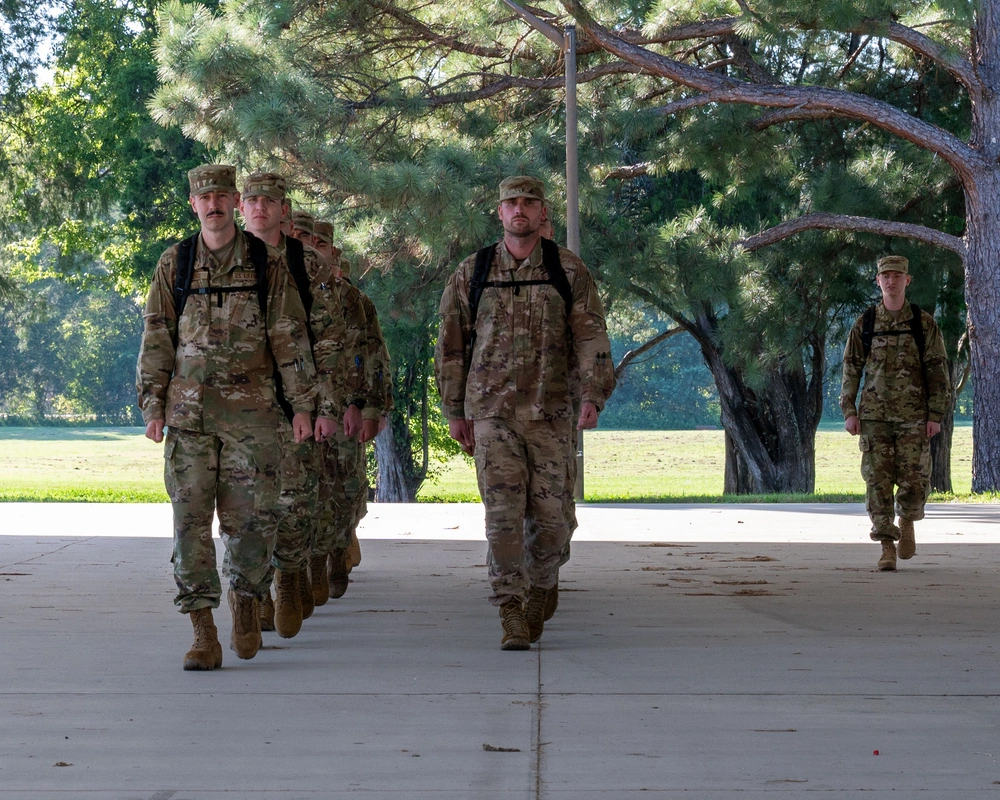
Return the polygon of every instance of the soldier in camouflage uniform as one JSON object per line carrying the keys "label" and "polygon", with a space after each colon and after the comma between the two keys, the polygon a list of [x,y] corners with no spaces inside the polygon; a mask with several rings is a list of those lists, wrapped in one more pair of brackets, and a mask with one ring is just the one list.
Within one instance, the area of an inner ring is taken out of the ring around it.
{"label": "soldier in camouflage uniform", "polygon": [[[865,316],[860,317],[849,334],[844,356],[841,404],[847,432],[860,436],[863,476],[866,482],[866,507],[872,522],[871,538],[883,544],[878,566],[881,571],[895,571],[897,557],[908,560],[915,552],[914,522],[923,519],[930,486],[930,439],[938,433],[950,402],[950,383],[943,338],[932,315],[921,310],[919,324],[923,332],[924,347],[922,357],[914,328],[913,306],[906,302],[905,292],[911,278],[906,257],[889,255],[878,261],[877,280],[883,299],[875,308],[872,335],[867,354],[864,340]],[[863,376],[860,405],[855,404]],[[893,520],[898,515],[898,528]]]}
{"label": "soldier in camouflage uniform", "polygon": [[363,357],[358,362],[364,366],[365,384],[364,392],[357,402],[362,414],[362,427],[359,437],[334,437],[328,449],[324,513],[329,515],[324,522],[325,535],[317,549],[327,554],[329,597],[335,599],[344,596],[349,585],[348,574],[353,564],[360,563],[360,545],[356,546],[356,556],[350,559],[351,547],[357,542],[356,527],[366,514],[368,489],[366,443],[382,429],[393,402],[388,353],[379,324],[375,306],[367,296],[353,285],[343,271],[343,259],[332,243],[333,232],[331,223],[318,222],[314,229],[318,249],[330,262],[341,284],[345,303],[345,313],[364,329]]}
{"label": "soldier in camouflage uniform", "polygon": [[[262,627],[268,630],[268,623],[284,638],[295,636],[315,605],[322,605],[328,600],[325,584],[320,597],[315,594],[309,573],[310,559],[314,543],[322,443],[337,432],[345,410],[347,393],[358,391],[358,370],[353,368],[355,350],[345,351],[348,338],[339,286],[327,262],[311,247],[291,241],[280,232],[281,218],[287,214],[285,179],[276,173],[258,172],[246,178],[240,205],[248,230],[281,252],[291,268],[293,263],[301,265],[302,272],[292,268],[293,277],[301,274],[308,283],[302,296],[309,316],[313,354],[318,380],[318,416],[315,426],[315,439],[295,443],[287,413],[279,416],[278,441],[282,452],[280,493],[278,503],[279,526],[273,558],[275,599],[270,618],[262,613]],[[325,580],[325,559],[319,571]],[[358,420],[349,420],[348,425],[358,426]]]}
{"label": "soldier in camouflage uniform", "polygon": [[[137,389],[148,438],[160,443],[166,426],[165,481],[174,512],[174,576],[179,590],[174,603],[191,616],[196,642],[184,658],[184,669],[213,669],[221,666],[222,654],[211,610],[220,604],[221,589],[212,537],[212,515],[217,512],[221,535],[229,561],[229,602],[233,615],[232,646],[240,658],[253,658],[261,644],[258,603],[267,589],[277,525],[274,510],[278,489],[279,451],[276,438],[279,411],[273,377],[277,365],[293,412],[292,429],[297,442],[311,436],[315,378],[304,310],[280,253],[236,228],[233,214],[238,201],[234,167],[208,164],[190,171],[190,202],[202,225],[199,235],[167,249],[157,264],[144,313],[145,325],[137,368]],[[194,249],[189,295],[178,294],[178,268],[187,269],[180,252],[189,246]],[[258,282],[256,267],[249,256],[259,247],[265,255],[263,288]],[[183,300],[183,312],[178,316],[178,302]]]}
{"label": "soldier in camouflage uniform", "polygon": [[[490,566],[491,604],[499,607],[502,626],[501,649],[526,649],[541,636],[547,598],[556,581],[561,556],[570,534],[564,498],[574,488],[569,483],[574,398],[570,394],[571,353],[575,353],[580,369],[580,412],[576,421],[578,429],[596,428],[599,413],[615,385],[602,304],[592,277],[581,260],[570,251],[558,247],[558,258],[570,292],[568,304],[544,265],[539,229],[545,218],[543,184],[535,178],[520,176],[505,179],[501,184],[498,211],[505,238],[494,250],[473,327],[469,293],[477,255],[465,259],[445,287],[440,306],[441,322],[435,357],[436,377],[451,435],[475,458],[479,488],[486,510],[486,534],[493,558]],[[525,547],[524,518],[531,518],[539,531]]]}

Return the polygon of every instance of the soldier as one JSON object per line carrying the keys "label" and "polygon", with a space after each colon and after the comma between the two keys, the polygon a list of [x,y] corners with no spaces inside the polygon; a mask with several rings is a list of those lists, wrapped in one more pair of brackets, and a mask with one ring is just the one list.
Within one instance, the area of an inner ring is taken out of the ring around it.
{"label": "soldier", "polygon": [[[615,385],[602,305],[590,272],[577,256],[538,235],[545,218],[543,184],[535,178],[518,175],[500,183],[498,214],[504,228],[504,240],[465,259],[446,285],[440,305],[441,323],[435,357],[436,377],[451,435],[475,458],[479,488],[486,510],[486,535],[493,555],[490,566],[491,604],[499,607],[503,631],[501,649],[524,650],[541,636],[547,599],[556,581],[561,554],[569,536],[564,497],[573,490],[568,481],[573,404],[569,386],[572,352],[580,367],[580,412],[576,422],[578,429],[596,428],[599,414]],[[526,544],[523,525],[526,515],[537,525],[538,533]]]}
{"label": "soldier", "polygon": [[[327,599],[326,587],[317,601],[309,573],[311,551],[314,544],[322,442],[337,432],[341,415],[348,430],[360,429],[360,412],[352,405],[345,411],[348,375],[345,354],[347,335],[339,287],[328,264],[314,249],[280,233],[281,220],[287,213],[285,180],[276,173],[256,172],[246,178],[240,205],[248,230],[284,255],[310,321],[311,340],[318,381],[318,416],[315,426],[315,441],[294,442],[286,403],[282,403],[285,414],[279,416],[278,441],[281,448],[281,486],[278,503],[279,524],[273,557],[275,600],[270,614],[262,612],[262,628],[276,630],[284,639],[295,636],[315,605],[322,605]],[[325,580],[325,560],[320,571]]]}
{"label": "soldier", "polygon": [[315,377],[304,310],[279,252],[234,225],[234,212],[239,199],[233,166],[207,165],[189,171],[190,202],[201,223],[200,233],[166,250],[157,264],[144,313],[145,324],[137,368],[137,391],[149,439],[162,442],[166,424],[165,481],[174,512],[174,576],[179,590],[174,602],[191,617],[195,644],[184,656],[184,669],[209,670],[222,666],[222,651],[211,611],[220,604],[221,589],[212,536],[212,513],[218,513],[220,532],[229,560],[229,599],[233,620],[231,646],[240,658],[253,658],[261,644],[258,602],[268,590],[269,572],[277,525],[274,510],[278,489],[279,452],[276,437],[279,410],[273,377],[277,365],[292,412],[292,429],[296,442],[311,437]]}
{"label": "soldier", "polygon": [[[938,433],[950,401],[950,383],[943,339],[932,315],[905,301],[905,291],[911,280],[905,256],[885,256],[877,264],[877,281],[883,300],[859,318],[849,334],[844,356],[841,404],[847,432],[860,437],[861,471],[866,483],[866,507],[872,522],[871,538],[883,544],[878,570],[895,571],[897,557],[909,560],[915,553],[914,522],[924,518],[924,507],[930,492],[930,439]],[[863,375],[864,383],[859,406],[855,404]],[[899,514],[898,528],[893,520]]]}
{"label": "soldier", "polygon": [[379,324],[375,306],[367,296],[353,285],[343,271],[344,261],[332,243],[333,230],[332,224],[319,221],[314,227],[318,251],[331,261],[335,273],[340,280],[345,301],[345,315],[364,330],[365,393],[360,399],[363,420],[361,433],[357,440],[347,437],[334,437],[328,449],[327,488],[329,501],[324,504],[324,513],[331,513],[318,549],[328,554],[328,581],[330,598],[339,598],[345,594],[349,584],[348,575],[353,565],[360,562],[360,544],[353,558],[350,554],[353,545],[357,542],[356,527],[366,514],[368,489],[366,443],[382,429],[393,402],[388,353]]}
{"label": "soldier", "polygon": [[300,210],[291,210],[289,214],[289,223],[291,227],[291,236],[299,240],[307,246],[315,248],[314,229],[315,221],[313,215],[308,212]]}

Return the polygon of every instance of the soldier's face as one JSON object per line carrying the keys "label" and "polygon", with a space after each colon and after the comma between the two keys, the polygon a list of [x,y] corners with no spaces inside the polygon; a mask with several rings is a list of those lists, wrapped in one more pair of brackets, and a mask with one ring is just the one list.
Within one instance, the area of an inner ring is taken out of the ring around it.
{"label": "soldier's face", "polygon": [[304,244],[310,247],[315,247],[313,235],[303,229],[293,227],[290,235],[295,238],[300,240]]}
{"label": "soldier's face", "polygon": [[905,296],[905,291],[912,277],[908,274],[896,271],[887,271],[879,274],[876,279],[883,296],[883,301],[889,300],[890,302],[898,300]]}
{"label": "soldier's face", "polygon": [[283,214],[287,212],[287,205],[276,199],[262,194],[248,198],[244,198],[240,203],[240,210],[246,222],[247,228],[254,234],[267,238],[279,228]]}
{"label": "soldier's face", "polygon": [[211,191],[190,197],[190,203],[202,226],[203,230],[220,232],[233,224],[235,210],[239,201],[239,192],[227,192]]}
{"label": "soldier's face", "polygon": [[504,199],[498,207],[498,213],[505,233],[518,237],[529,237],[539,232],[544,215],[544,209],[542,203],[537,198],[519,197]]}
{"label": "soldier's face", "polygon": [[316,238],[314,247],[323,257],[327,262],[328,264],[332,263],[333,251],[332,243]]}

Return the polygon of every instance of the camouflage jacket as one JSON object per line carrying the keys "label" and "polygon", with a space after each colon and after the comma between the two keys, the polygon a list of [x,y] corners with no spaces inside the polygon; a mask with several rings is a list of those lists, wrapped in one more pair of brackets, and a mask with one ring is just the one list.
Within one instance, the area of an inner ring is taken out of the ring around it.
{"label": "camouflage jacket", "polygon": [[387,414],[394,407],[390,358],[384,339],[374,304],[367,295],[358,290],[366,314],[367,324],[368,364],[368,392],[362,415],[364,419],[377,420],[383,414]]}
{"label": "camouflage jacket", "polygon": [[[318,380],[317,393],[318,415],[341,421],[343,410],[352,399],[360,394],[362,382],[353,366],[362,346],[361,336],[356,329],[350,330],[346,322],[340,282],[334,277],[332,269],[318,252],[307,246],[304,249],[304,266],[309,279],[312,298],[309,320],[312,333],[312,349]],[[278,249],[285,255],[285,237]]]}
{"label": "camouflage jacket", "polygon": [[[947,358],[941,333],[932,315],[925,311],[921,312],[925,343],[922,372],[918,349],[910,328],[913,317],[909,303],[905,304],[896,321],[881,302],[877,305],[874,328],[875,333],[892,332],[874,336],[869,355],[865,358],[862,339],[863,317],[858,319],[848,337],[844,358],[840,404],[845,420],[856,415],[859,419],[893,422],[941,421],[949,408],[951,391]],[[859,405],[855,403],[863,376],[864,381]],[[926,392],[923,375],[926,371]]]}
{"label": "camouflage jacket", "polygon": [[[615,380],[602,304],[593,279],[582,261],[569,250],[559,248],[560,260],[572,290],[572,305],[567,316],[566,303],[552,284],[508,288],[487,287],[482,293],[473,337],[468,293],[476,258],[475,254],[464,260],[446,285],[440,304],[441,323],[435,355],[435,373],[445,416],[450,419],[498,417],[517,420],[572,419],[574,400],[571,396],[572,353],[579,368],[579,402],[592,402],[600,411],[613,391]],[[519,267],[504,245],[497,246],[487,281],[547,280],[540,243]]]}
{"label": "camouflage jacket", "polygon": [[313,411],[316,380],[304,309],[280,252],[268,246],[267,291],[267,320],[262,319],[255,270],[249,260],[245,237],[239,232],[234,253],[228,265],[220,265],[199,237],[191,288],[246,286],[248,291],[188,296],[179,322],[174,297],[178,244],[167,249],[158,261],[144,312],[144,329],[137,367],[137,393],[145,423],[163,418],[168,426],[200,432],[277,426],[279,410],[274,391],[274,367],[277,362],[286,396],[296,413]]}

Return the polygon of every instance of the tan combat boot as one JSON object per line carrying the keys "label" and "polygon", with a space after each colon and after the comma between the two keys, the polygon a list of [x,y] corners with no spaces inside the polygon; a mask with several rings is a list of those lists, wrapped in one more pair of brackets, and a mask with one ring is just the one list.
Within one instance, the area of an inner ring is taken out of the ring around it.
{"label": "tan combat boot", "polygon": [[558,607],[559,597],[559,592],[558,581],[549,592],[546,603],[543,620],[546,621],[550,620],[554,615]]}
{"label": "tan combat boot", "polygon": [[894,571],[896,568],[896,563],[897,555],[895,543],[885,538],[882,542],[882,554],[878,562],[878,569],[881,571]]}
{"label": "tan combat boot", "polygon": [[240,659],[252,659],[257,653],[262,643],[260,627],[259,606],[257,598],[251,595],[241,594],[230,588],[228,592],[228,598],[233,620],[231,636],[231,647]]}
{"label": "tan combat boot", "polygon": [[222,647],[218,640],[217,629],[215,625],[211,608],[203,608],[189,613],[194,630],[194,642],[191,649],[184,655],[183,670],[212,670],[222,666]]}
{"label": "tan combat boot", "polygon": [[329,584],[326,566],[326,555],[314,555],[310,557],[309,570],[311,578],[311,587],[313,600],[316,607],[323,606],[329,600]]}
{"label": "tan combat boot", "polygon": [[345,594],[348,587],[348,574],[346,556],[347,552],[346,549],[335,549],[329,553],[328,570],[329,596],[333,600],[341,597]]}
{"label": "tan combat boot", "polygon": [[308,560],[299,574],[299,590],[303,621],[311,617],[315,609],[315,604],[312,589],[312,582],[309,575]]}
{"label": "tan combat boot", "polygon": [[275,591],[274,614],[275,631],[283,638],[293,638],[300,630],[302,625],[303,617],[299,585],[300,573],[284,570],[276,570],[274,578]]}
{"label": "tan combat boot", "polygon": [[908,518],[900,517],[898,526],[900,533],[900,538],[898,543],[897,552],[899,558],[905,560],[912,558],[915,552],[914,522]]}
{"label": "tan combat boot", "polygon": [[261,630],[267,632],[272,632],[275,630],[274,621],[275,608],[273,599],[269,591],[259,605],[260,612]]}
{"label": "tan combat boot", "polygon": [[501,645],[501,650],[530,650],[530,635],[524,611],[520,601],[515,599],[509,601],[500,607],[499,612],[503,630]]}
{"label": "tan combat boot", "polygon": [[347,572],[350,573],[352,569],[360,564],[362,559],[360,543],[355,530],[351,535],[351,539],[347,549]]}
{"label": "tan combat boot", "polygon": [[545,620],[544,615],[550,590],[532,586],[529,591],[528,600],[525,611],[525,619],[528,627],[530,642],[534,643],[541,637]]}

